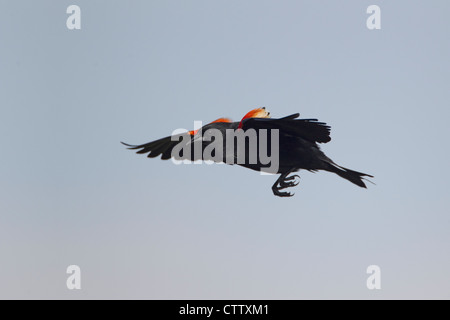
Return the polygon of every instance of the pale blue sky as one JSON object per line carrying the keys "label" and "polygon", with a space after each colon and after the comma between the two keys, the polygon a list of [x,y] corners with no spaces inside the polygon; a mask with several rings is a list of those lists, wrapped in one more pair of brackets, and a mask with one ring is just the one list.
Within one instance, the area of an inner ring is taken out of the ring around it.
{"label": "pale blue sky", "polygon": [[[257,1],[2,1],[0,13],[0,141],[3,149],[0,170],[0,298],[141,298],[156,299],[189,298],[197,299],[406,298],[450,298],[450,219],[448,189],[450,70],[450,3],[446,1]],[[332,141],[322,147],[327,155],[342,166],[375,175],[374,183],[365,191],[332,174],[301,172],[302,180],[291,199],[273,197],[271,188],[276,176],[264,176],[244,168],[221,165],[175,165],[168,161],[145,158],[125,149],[119,142],[142,143],[169,135],[175,128],[192,128],[194,120],[210,121],[225,115],[237,120],[250,109],[265,105],[275,118],[298,112],[304,117],[316,117],[332,126]],[[82,291],[70,291],[65,287],[67,265],[78,264],[82,271]],[[366,268],[373,263],[382,267],[382,290],[373,292],[366,288]],[[378,3],[382,12],[382,30],[370,31],[366,28],[366,7]],[[82,30],[70,31],[66,28],[66,8],[73,3],[81,7]]]}

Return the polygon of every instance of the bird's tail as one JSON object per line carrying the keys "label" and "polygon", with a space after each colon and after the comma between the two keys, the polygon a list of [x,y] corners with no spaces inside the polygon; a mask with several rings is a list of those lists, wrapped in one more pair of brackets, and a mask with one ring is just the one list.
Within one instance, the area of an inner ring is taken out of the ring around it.
{"label": "bird's tail", "polygon": [[359,186],[359,187],[366,188],[366,185],[363,180],[365,180],[371,182],[370,180],[365,179],[365,177],[368,177],[373,178],[373,176],[368,174],[363,173],[348,169],[340,166],[331,161],[332,162],[328,162],[328,168],[325,170],[335,173],[341,177]]}

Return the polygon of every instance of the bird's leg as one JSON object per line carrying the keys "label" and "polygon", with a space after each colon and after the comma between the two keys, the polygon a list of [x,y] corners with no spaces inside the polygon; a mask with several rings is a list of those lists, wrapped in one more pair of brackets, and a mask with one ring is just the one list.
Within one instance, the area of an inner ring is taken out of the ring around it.
{"label": "bird's leg", "polygon": [[272,188],[274,195],[282,197],[290,197],[295,195],[289,192],[281,192],[282,189],[295,186],[300,182],[291,181],[289,180],[294,180],[296,177],[301,178],[297,175],[294,175],[290,177],[287,177],[291,172],[295,170],[295,168],[292,168],[292,169],[280,175],[280,176],[276,181],[272,187]]}

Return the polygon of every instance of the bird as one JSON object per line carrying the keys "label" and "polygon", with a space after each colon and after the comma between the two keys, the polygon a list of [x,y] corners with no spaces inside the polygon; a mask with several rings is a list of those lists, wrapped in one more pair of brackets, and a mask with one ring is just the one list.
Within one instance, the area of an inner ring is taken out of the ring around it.
{"label": "bird", "polygon": [[[301,170],[316,172],[320,170],[332,172],[362,188],[367,188],[363,180],[372,182],[366,178],[373,178],[372,175],[348,169],[337,164],[328,157],[319,147],[318,143],[327,143],[331,140],[330,133],[331,127],[315,118],[298,119],[301,114],[297,113],[281,118],[271,118],[270,112],[263,107],[251,110],[237,123],[228,118],[220,118],[207,124],[199,129],[176,135],[167,137],[141,145],[132,145],[120,142],[132,150],[138,150],[137,154],[146,154],[150,158],[154,158],[160,155],[162,160],[173,158],[177,160],[211,160],[215,162],[222,162],[232,165],[236,164],[252,170],[265,171],[268,167],[268,163],[261,158],[261,151],[265,148],[266,155],[277,156],[275,170],[269,173],[281,174],[272,187],[273,195],[280,197],[292,197],[295,193],[281,191],[299,185],[300,176],[296,174],[290,175]],[[243,146],[235,142],[240,133],[243,138]],[[251,132],[256,140],[251,141]],[[265,144],[264,148],[261,144],[262,139]],[[201,151],[196,153],[196,149]],[[256,157],[252,156],[256,153]]]}

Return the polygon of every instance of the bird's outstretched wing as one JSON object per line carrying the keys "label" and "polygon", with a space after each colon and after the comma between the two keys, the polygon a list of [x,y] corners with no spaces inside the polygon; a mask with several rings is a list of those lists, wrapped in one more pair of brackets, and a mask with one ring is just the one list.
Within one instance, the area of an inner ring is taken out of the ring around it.
{"label": "bird's outstretched wing", "polygon": [[[139,150],[135,153],[140,154],[144,154],[148,153],[147,158],[155,158],[161,155],[161,160],[166,160],[171,158],[173,149],[177,144],[182,143],[182,141],[190,141],[191,137],[189,133],[184,133],[178,135],[165,137],[145,144],[139,145],[132,145],[122,142],[121,143],[127,147],[132,150]],[[186,159],[191,160],[192,157],[187,155],[185,157],[182,152],[182,150],[179,155],[176,156],[177,160],[181,160]],[[180,139],[185,138],[184,140]]]}
{"label": "bird's outstretched wing", "polygon": [[[147,157],[151,158],[155,158],[162,154],[161,160],[166,160],[172,158],[172,157],[177,160],[189,160],[193,161],[202,159],[202,154],[197,154],[194,144],[194,138],[199,130],[193,130],[188,132],[159,139],[155,141],[140,145],[132,145],[122,142],[121,143],[132,150],[139,150],[135,153],[144,154],[148,153]],[[224,125],[229,126],[231,123],[231,119],[222,117],[202,127],[201,130],[211,125],[220,126]],[[178,146],[179,150],[174,154],[173,149]],[[187,151],[185,155],[185,151]]]}
{"label": "bird's outstretched wing", "polygon": [[244,120],[242,128],[244,130],[252,128],[257,130],[260,129],[280,129],[280,134],[296,136],[312,142],[325,143],[329,142],[331,140],[330,133],[330,127],[326,123],[320,122],[316,119],[296,119],[299,115],[298,113],[286,117],[277,119],[269,118],[251,118]]}

